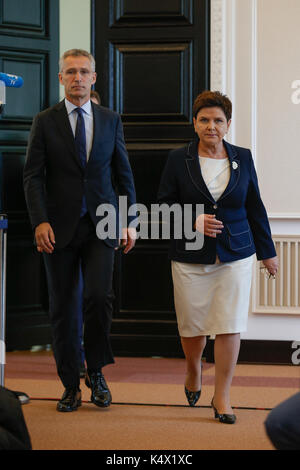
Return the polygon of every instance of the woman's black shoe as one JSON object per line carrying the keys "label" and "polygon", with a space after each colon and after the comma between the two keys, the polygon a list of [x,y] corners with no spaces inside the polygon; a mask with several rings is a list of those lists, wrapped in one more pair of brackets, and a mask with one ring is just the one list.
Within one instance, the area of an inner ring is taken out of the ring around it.
{"label": "woman's black shoe", "polygon": [[229,424],[234,424],[236,421],[236,416],[233,414],[219,414],[213,403],[213,399],[212,398],[211,405],[215,414],[215,419],[220,419],[218,420],[222,423]]}
{"label": "woman's black shoe", "polygon": [[191,407],[195,406],[199,399],[201,394],[201,389],[198,391],[189,391],[185,386],[185,394],[187,398],[188,402]]}
{"label": "woman's black shoe", "polygon": [[201,394],[202,384],[202,362],[201,364],[201,381],[200,390],[198,391],[190,391],[185,387],[185,394],[189,404],[191,407],[195,406],[199,399]]}

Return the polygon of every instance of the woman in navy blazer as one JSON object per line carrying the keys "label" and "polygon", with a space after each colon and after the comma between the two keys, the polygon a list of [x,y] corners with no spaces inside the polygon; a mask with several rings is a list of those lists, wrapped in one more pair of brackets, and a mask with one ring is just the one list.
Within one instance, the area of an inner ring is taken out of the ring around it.
{"label": "woman in navy blazer", "polygon": [[236,418],[230,405],[230,388],[240,346],[240,325],[239,316],[243,315],[245,324],[248,312],[252,270],[251,263],[254,254],[261,260],[270,275],[276,275],[278,263],[266,211],[260,196],[256,173],[250,150],[232,145],[225,141],[224,137],[230,127],[232,107],[230,100],[219,92],[205,91],[196,98],[193,108],[193,121],[197,138],[186,147],[171,151],[162,176],[158,198],[161,203],[188,205],[204,204],[204,214],[198,215],[194,212],[194,228],[204,234],[204,244],[200,250],[187,250],[185,238],[171,240],[169,256],[172,261],[172,270],[174,287],[175,305],[180,336],[187,363],[187,373],[185,385],[185,392],[190,406],[194,406],[200,397],[201,389],[202,354],[206,343],[206,336],[215,334],[215,391],[212,403],[216,417],[223,423],[233,424]]}

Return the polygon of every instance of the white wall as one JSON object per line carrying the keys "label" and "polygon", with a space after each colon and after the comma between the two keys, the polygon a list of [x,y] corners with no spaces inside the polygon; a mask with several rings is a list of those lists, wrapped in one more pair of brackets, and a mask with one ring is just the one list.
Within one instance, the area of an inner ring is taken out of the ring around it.
{"label": "white wall", "polygon": [[[296,96],[291,84],[296,80],[300,80],[299,41],[300,0],[212,0],[212,48],[211,78],[212,89],[220,89],[229,95],[234,105],[233,125],[230,139],[232,143],[251,148],[255,160],[262,197],[265,203],[274,235],[300,235],[300,104],[293,104],[292,93],[295,101],[300,101],[300,92]],[[272,310],[267,314],[255,314],[250,306],[248,331],[242,337],[249,339],[295,340],[300,338],[300,315],[280,314],[273,315]]]}
{"label": "white wall", "polygon": [[[300,216],[300,192],[299,188],[300,176],[300,157],[299,153],[300,135],[300,105],[292,104],[292,82],[296,79],[300,79],[299,34],[300,0],[265,0],[257,2],[258,8],[257,21],[258,47],[258,145],[257,152],[265,202],[271,214],[288,213]],[[269,176],[269,169],[275,167],[271,179]]]}
{"label": "white wall", "polygon": [[[91,4],[90,0],[60,0],[60,56],[67,50],[75,48],[78,48],[86,50],[90,53],[91,47]],[[64,92],[63,87],[60,86],[60,98],[64,98]]]}

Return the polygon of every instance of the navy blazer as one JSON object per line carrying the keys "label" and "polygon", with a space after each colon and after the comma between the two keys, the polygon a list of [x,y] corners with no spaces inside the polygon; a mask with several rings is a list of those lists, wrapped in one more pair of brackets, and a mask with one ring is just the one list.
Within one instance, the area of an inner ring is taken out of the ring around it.
{"label": "navy blazer", "polygon": [[[92,108],[94,121],[93,143],[86,169],[82,167],[75,149],[75,142],[64,101],[38,114],[34,119],[31,131],[24,170],[24,189],[30,218],[33,229],[42,222],[49,222],[54,230],[56,242],[56,248],[61,248],[67,245],[72,238],[78,223],[80,216],[83,194],[85,194],[89,213],[95,225],[102,219],[96,215],[97,206],[107,202],[115,207],[116,215],[116,222],[118,222],[118,202],[113,180],[116,184],[120,195],[128,196],[128,206],[136,203],[135,191],[133,177],[125,145],[122,124],[119,114],[92,102]],[[116,246],[118,242],[118,223],[116,238],[106,239],[106,243],[111,246]]]}
{"label": "navy blazer", "polygon": [[170,259],[183,262],[206,264],[215,264],[217,254],[221,262],[229,262],[248,257],[256,252],[258,260],[274,257],[276,253],[265,208],[260,196],[256,172],[250,150],[232,145],[223,141],[230,163],[230,180],[224,192],[216,202],[210,193],[203,179],[198,156],[198,147],[199,139],[197,138],[186,147],[172,150],[169,155],[161,180],[158,195],[159,202],[169,204],[178,203],[182,206],[186,204],[204,204],[204,212],[208,214],[215,214],[217,219],[223,222],[224,227],[221,234],[217,234],[216,238],[204,236],[204,246],[199,250],[187,251],[185,247],[187,241],[184,237],[171,240],[169,255]]}

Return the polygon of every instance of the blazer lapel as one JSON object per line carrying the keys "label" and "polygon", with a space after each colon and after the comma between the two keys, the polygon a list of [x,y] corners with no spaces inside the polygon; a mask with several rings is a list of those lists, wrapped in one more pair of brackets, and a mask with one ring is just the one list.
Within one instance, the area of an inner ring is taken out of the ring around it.
{"label": "blazer lapel", "polygon": [[[207,187],[202,176],[201,169],[198,157],[198,144],[199,140],[195,139],[189,146],[187,152],[186,162],[189,175],[193,183],[196,187],[206,198],[215,203],[214,199]],[[229,182],[225,190],[218,200],[219,201],[231,193],[236,186],[239,180],[240,174],[240,162],[237,158],[237,153],[235,149],[230,144],[223,140],[223,142],[227,152],[230,164],[230,177]]]}
{"label": "blazer lapel", "polygon": [[237,158],[237,152],[234,147],[225,141],[223,140],[224,145],[226,149],[230,164],[230,178],[227,186],[225,190],[218,200],[219,201],[230,194],[233,191],[237,184],[239,180],[240,174],[240,162]]}
{"label": "blazer lapel", "polygon": [[206,185],[202,176],[198,155],[198,144],[199,140],[195,139],[194,141],[189,144],[187,151],[186,162],[188,173],[195,187],[211,202],[215,203],[214,199],[208,189]]}
{"label": "blazer lapel", "polygon": [[65,142],[68,147],[70,152],[83,172],[83,169],[76,151],[74,137],[70,123],[67,111],[63,100],[54,108],[56,112],[54,114],[54,118],[56,122],[59,132],[62,136]]}

